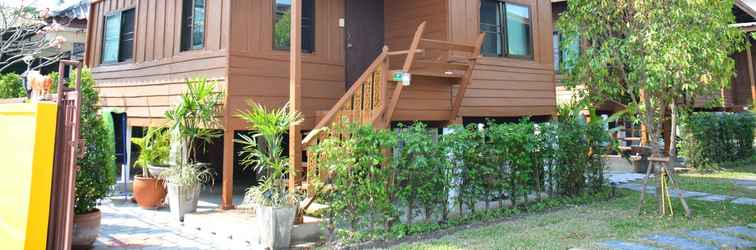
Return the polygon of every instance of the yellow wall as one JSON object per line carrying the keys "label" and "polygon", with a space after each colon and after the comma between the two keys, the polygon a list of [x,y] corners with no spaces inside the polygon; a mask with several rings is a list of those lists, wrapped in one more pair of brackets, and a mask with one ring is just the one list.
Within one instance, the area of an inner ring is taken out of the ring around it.
{"label": "yellow wall", "polygon": [[0,174],[0,218],[0,244],[3,249],[45,249],[48,223],[56,124],[57,114],[57,103],[44,103],[24,104],[0,104]]}

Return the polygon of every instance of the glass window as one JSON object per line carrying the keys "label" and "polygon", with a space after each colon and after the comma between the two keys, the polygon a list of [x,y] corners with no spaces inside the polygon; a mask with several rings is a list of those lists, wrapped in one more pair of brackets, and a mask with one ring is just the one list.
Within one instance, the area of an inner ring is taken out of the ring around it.
{"label": "glass window", "polygon": [[529,57],[532,56],[531,45],[531,24],[529,8],[525,6],[508,3],[504,4],[506,16],[506,31],[508,55],[513,56]]}
{"label": "glass window", "polygon": [[481,31],[487,34],[481,50],[483,55],[491,56],[532,57],[532,23],[530,10],[529,6],[510,3],[499,0],[481,0],[480,19]]}
{"label": "glass window", "polygon": [[[563,35],[558,32],[553,32],[553,38],[554,68],[556,72],[561,73],[564,71],[568,71],[574,67],[575,61],[580,54],[581,49],[580,46],[580,38],[568,39]],[[565,48],[565,43],[570,43],[566,46]]]}
{"label": "glass window", "polygon": [[205,24],[205,0],[183,0],[182,15],[182,25],[181,46],[181,50],[183,51],[195,49],[202,49],[204,46]]}
{"label": "glass window", "polygon": [[[290,48],[291,7],[291,0],[275,0],[274,13],[273,45],[274,49],[287,50]],[[315,23],[314,14],[315,16],[315,9],[314,0],[302,0],[302,51],[306,53],[311,53],[314,51],[315,35],[314,27]]]}
{"label": "glass window", "polygon": [[103,38],[102,57],[102,61],[105,63],[113,63],[118,62],[120,29],[121,23],[120,19],[121,17],[120,12],[106,17],[105,20],[105,29]]}
{"label": "glass window", "polygon": [[133,46],[135,33],[134,26],[134,9],[127,10],[111,14],[105,17],[104,31],[103,34],[102,61],[104,63],[114,63],[127,61],[133,58]]}

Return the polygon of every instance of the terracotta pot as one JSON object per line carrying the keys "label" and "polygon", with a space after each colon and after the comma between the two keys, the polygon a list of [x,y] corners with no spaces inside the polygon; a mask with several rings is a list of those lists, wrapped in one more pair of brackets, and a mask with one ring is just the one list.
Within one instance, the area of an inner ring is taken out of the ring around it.
{"label": "terracotta pot", "polygon": [[167,191],[162,181],[155,178],[147,178],[136,176],[133,182],[133,186],[134,198],[137,202],[140,207],[146,209],[154,209],[162,207],[162,205],[167,194]]}
{"label": "terracotta pot", "polygon": [[74,216],[74,220],[72,240],[72,249],[90,249],[93,245],[99,235],[101,222],[101,214],[100,210],[96,209],[88,213],[82,214],[77,214]]}

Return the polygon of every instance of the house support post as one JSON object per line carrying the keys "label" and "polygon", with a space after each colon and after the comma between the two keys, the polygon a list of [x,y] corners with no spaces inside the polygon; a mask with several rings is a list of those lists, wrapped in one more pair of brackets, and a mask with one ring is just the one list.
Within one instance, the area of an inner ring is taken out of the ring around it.
{"label": "house support post", "polygon": [[746,48],[748,67],[749,78],[751,90],[751,104],[756,103],[756,81],[754,77],[754,69],[752,53],[751,49],[752,45],[751,40],[749,37],[748,42]]}
{"label": "house support post", "polygon": [[[291,0],[290,55],[290,81],[289,108],[295,112],[301,112],[301,46],[302,0]],[[302,161],[302,140],[301,129],[298,124],[291,124],[289,128],[289,183],[288,181],[289,190],[295,190],[297,182],[297,171],[301,169]]]}
{"label": "house support post", "polygon": [[223,159],[222,163],[223,165],[222,176],[223,180],[222,187],[222,204],[221,208],[225,210],[232,209],[234,208],[233,199],[233,175],[234,153],[234,130],[229,128],[224,129],[223,146]]}

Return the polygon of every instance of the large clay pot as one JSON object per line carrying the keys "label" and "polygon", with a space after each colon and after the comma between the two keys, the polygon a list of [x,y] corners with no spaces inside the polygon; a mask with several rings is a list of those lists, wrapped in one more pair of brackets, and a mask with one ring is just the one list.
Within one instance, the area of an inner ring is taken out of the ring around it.
{"label": "large clay pot", "polygon": [[191,186],[181,186],[173,184],[169,182],[168,185],[168,194],[169,204],[171,216],[179,221],[183,221],[184,215],[187,213],[195,212],[197,210],[197,206],[200,194],[201,185],[199,184]]}
{"label": "large clay pot", "polygon": [[72,249],[90,249],[93,245],[99,235],[101,222],[101,214],[100,210],[96,209],[88,213],[82,214],[76,214],[74,217],[74,221],[72,239]]}
{"label": "large clay pot", "polygon": [[140,207],[146,209],[154,209],[162,207],[162,205],[167,194],[167,192],[162,180],[159,180],[155,178],[147,178],[136,176],[133,182],[133,187],[134,197]]}
{"label": "large clay pot", "polygon": [[255,218],[259,232],[259,243],[263,248],[272,249],[289,249],[291,238],[291,234],[296,213],[296,209],[294,207],[284,208],[276,208],[258,205],[257,205],[255,210],[256,214]]}

